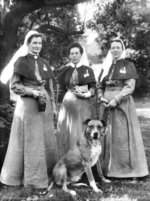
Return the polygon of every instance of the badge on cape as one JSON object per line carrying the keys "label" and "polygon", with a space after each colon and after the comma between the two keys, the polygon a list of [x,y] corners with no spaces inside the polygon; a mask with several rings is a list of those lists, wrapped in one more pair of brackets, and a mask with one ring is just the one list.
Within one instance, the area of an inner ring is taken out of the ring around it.
{"label": "badge on cape", "polygon": [[44,71],[48,71],[48,70],[45,64],[44,63],[43,69]]}
{"label": "badge on cape", "polygon": [[124,65],[122,68],[121,66],[120,73],[122,74],[126,74],[126,67]]}
{"label": "badge on cape", "polygon": [[88,77],[89,75],[88,69],[87,69],[84,75],[84,77]]}

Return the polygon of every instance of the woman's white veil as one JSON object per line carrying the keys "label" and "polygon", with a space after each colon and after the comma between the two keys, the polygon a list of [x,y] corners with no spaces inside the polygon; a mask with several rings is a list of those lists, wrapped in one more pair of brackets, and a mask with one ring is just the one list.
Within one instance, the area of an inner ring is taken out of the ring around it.
{"label": "woman's white veil", "polygon": [[[107,55],[103,63],[101,71],[102,73],[100,79],[100,83],[103,79],[108,73],[113,61],[113,58],[110,50],[109,50]],[[118,59],[124,59],[126,55],[126,53],[125,46],[123,42],[120,38],[116,37],[118,38],[115,38],[111,41],[120,41],[121,45],[122,43],[123,51],[121,55]]]}
{"label": "woman's white veil", "polygon": [[80,61],[83,65],[88,66],[89,66],[89,63],[86,51],[84,47],[82,45],[83,51],[83,53]]}
{"label": "woman's white veil", "polygon": [[0,77],[0,81],[4,84],[5,84],[9,81],[13,74],[14,64],[17,60],[20,57],[24,56],[28,54],[28,49],[27,42],[30,36],[34,35],[35,34],[39,34],[38,32],[34,30],[30,30],[26,35],[26,37],[25,37],[23,45],[19,48],[13,56],[11,60],[9,62],[4,68],[2,72]]}
{"label": "woman's white veil", "polygon": [[[83,45],[81,45],[83,49],[83,54],[82,55],[79,63],[86,66],[89,66],[89,62],[86,51]],[[72,62],[70,62],[65,65],[69,66]]]}

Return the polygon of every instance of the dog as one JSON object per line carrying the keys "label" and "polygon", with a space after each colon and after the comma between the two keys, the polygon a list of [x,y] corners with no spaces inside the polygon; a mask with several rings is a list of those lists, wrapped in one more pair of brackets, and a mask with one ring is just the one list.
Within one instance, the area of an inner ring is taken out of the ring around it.
{"label": "dog", "polygon": [[[85,130],[83,134],[74,146],[58,161],[54,167],[52,175],[53,176],[53,180],[48,188],[48,192],[49,192],[55,182],[58,186],[62,186],[62,188],[65,192],[69,193],[74,196],[76,195],[76,191],[68,189],[67,185],[71,183],[74,183],[79,181],[84,172],[86,173],[88,180],[90,185],[96,193],[97,192],[102,193],[102,192],[97,186],[91,168],[99,161],[99,157],[102,149],[100,139],[104,134],[103,132],[104,128],[104,126],[102,122],[98,120],[93,120],[89,119],[84,122],[85,128]],[[105,179],[102,173],[101,167],[99,163],[98,165],[99,171],[102,177],[102,181],[109,182],[109,180]]]}

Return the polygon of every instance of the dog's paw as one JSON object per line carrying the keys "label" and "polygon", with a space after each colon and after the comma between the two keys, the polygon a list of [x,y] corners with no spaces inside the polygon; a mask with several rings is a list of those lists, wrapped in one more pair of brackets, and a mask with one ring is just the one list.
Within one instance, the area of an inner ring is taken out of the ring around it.
{"label": "dog's paw", "polygon": [[103,194],[103,191],[101,189],[97,188],[93,188],[93,189],[96,193],[100,193]]}
{"label": "dog's paw", "polygon": [[95,192],[98,193],[103,194],[103,191],[99,189],[96,189]]}
{"label": "dog's paw", "polygon": [[102,178],[102,181],[106,183],[111,183],[111,180],[104,178]]}
{"label": "dog's paw", "polygon": [[69,191],[72,196],[76,196],[77,195],[76,191],[72,190],[69,190]]}

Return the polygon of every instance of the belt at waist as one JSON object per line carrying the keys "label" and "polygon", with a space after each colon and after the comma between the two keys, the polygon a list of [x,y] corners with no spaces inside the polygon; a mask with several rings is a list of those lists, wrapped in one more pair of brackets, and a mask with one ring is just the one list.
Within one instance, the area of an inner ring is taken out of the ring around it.
{"label": "belt at waist", "polygon": [[106,91],[121,91],[122,87],[120,86],[106,86],[105,92]]}
{"label": "belt at waist", "polygon": [[29,85],[25,85],[25,86],[33,89],[34,90],[45,90],[45,87],[43,85],[39,86]]}

